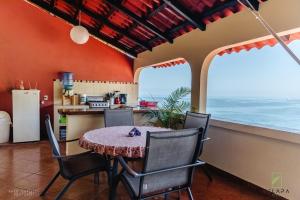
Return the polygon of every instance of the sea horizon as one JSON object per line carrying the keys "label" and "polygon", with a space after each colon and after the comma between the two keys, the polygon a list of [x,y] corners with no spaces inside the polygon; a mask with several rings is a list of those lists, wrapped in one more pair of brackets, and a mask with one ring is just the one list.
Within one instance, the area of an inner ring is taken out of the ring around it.
{"label": "sea horizon", "polygon": [[[207,113],[211,114],[213,119],[248,125],[252,125],[262,127],[291,132],[295,133],[300,134],[300,98],[272,97],[223,97],[219,96],[211,97],[211,96],[207,98]],[[144,97],[146,96],[139,98],[144,100],[162,102],[165,97],[163,96],[158,96]],[[190,96],[183,99],[186,101],[190,101]]]}

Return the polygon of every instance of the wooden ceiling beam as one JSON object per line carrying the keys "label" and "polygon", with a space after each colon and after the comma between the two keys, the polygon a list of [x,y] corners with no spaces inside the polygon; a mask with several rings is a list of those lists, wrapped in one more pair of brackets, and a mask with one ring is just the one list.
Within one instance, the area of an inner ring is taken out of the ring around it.
{"label": "wooden ceiling beam", "polygon": [[131,57],[137,58],[135,57],[137,57],[137,53],[135,51],[128,48],[124,45],[109,37],[104,35],[105,34],[100,34],[98,30],[89,30],[90,33],[94,35],[94,36],[107,43],[121,50]]}
{"label": "wooden ceiling beam", "polygon": [[51,0],[50,3],[50,7],[53,8],[54,8],[55,4],[55,0]]}
{"label": "wooden ceiling beam", "polygon": [[111,29],[118,33],[123,35],[124,36],[128,38],[140,46],[148,50],[152,51],[152,48],[146,43],[142,41],[138,38],[131,35],[130,34],[127,30],[120,28],[112,23],[106,18],[102,16],[91,11],[83,6],[82,6],[80,10],[84,13],[88,15],[97,20],[100,20],[100,22],[107,26]]}
{"label": "wooden ceiling beam", "polygon": [[[81,3],[79,7],[78,6],[76,2],[69,0],[68,2],[69,4],[74,6],[79,8],[79,11],[80,11],[93,18],[100,21],[102,24],[100,25],[98,29],[101,29],[103,25],[109,26],[108,27],[121,35],[126,37],[131,40],[138,45],[148,50],[152,51],[152,48],[146,43],[142,41],[138,38],[131,35],[128,29],[123,29],[115,25],[108,20],[108,17],[113,13],[115,9],[113,8],[111,8],[111,9],[105,17],[94,12],[83,6],[82,3]],[[82,2],[82,0],[80,0],[81,2]],[[120,40],[120,37],[119,38]]]}
{"label": "wooden ceiling beam", "polygon": [[76,11],[74,15],[74,19],[77,19],[78,15],[79,15],[80,9],[82,6],[82,4],[83,0],[79,0],[78,3],[74,2],[75,4]]}
{"label": "wooden ceiling beam", "polygon": [[201,18],[203,19],[207,17],[209,17],[215,14],[215,13],[223,11],[223,10],[228,8],[233,7],[239,4],[240,3],[236,0],[229,0],[219,5],[215,6],[212,8],[206,11],[201,14]]}
{"label": "wooden ceiling beam", "polygon": [[[108,13],[104,16],[106,19],[110,19],[108,18],[113,14],[114,10],[115,9],[111,8]],[[103,28],[102,27],[106,24],[102,23],[99,27],[99,30]]]}
{"label": "wooden ceiling beam", "polygon": [[[252,5],[257,12],[259,10],[259,6],[260,4],[258,0],[247,0],[251,3],[249,4],[253,4]],[[242,2],[250,8],[251,8],[251,7],[246,0],[241,0]]]}
{"label": "wooden ceiling beam", "polygon": [[186,8],[177,1],[175,0],[163,0],[163,2],[164,2],[173,9],[181,15],[188,21],[196,27],[203,31],[207,30],[206,29],[206,24],[202,22],[201,18],[200,17],[195,15],[192,13]]}
{"label": "wooden ceiling beam", "polygon": [[[229,0],[224,3],[214,7],[204,12],[200,15],[200,19],[202,20],[207,17],[211,16],[216,13],[219,12],[223,11],[224,9],[236,6],[239,2],[236,0]],[[170,30],[168,33],[170,35],[175,32],[186,26],[191,23],[188,21],[186,21],[184,22]],[[258,10],[259,8],[259,2],[256,0],[249,0],[249,1],[254,7],[254,8]],[[149,45],[150,44],[156,40],[160,38],[159,37],[155,37],[149,41]]]}
{"label": "wooden ceiling beam", "polygon": [[173,43],[173,39],[168,36],[168,35],[164,33],[154,26],[148,22],[144,19],[138,16],[123,6],[122,6],[120,1],[112,0],[105,0],[106,3],[117,10],[118,10],[123,13],[129,17],[137,23],[155,34],[161,38],[168,41],[169,43]]}
{"label": "wooden ceiling beam", "polygon": [[160,5],[147,15],[146,18],[148,19],[152,17],[167,7],[167,4],[163,2],[162,3],[161,5]]}
{"label": "wooden ceiling beam", "polygon": [[[173,28],[167,32],[169,36],[170,35],[171,35],[176,32],[188,25],[190,25],[190,22],[189,21],[185,21],[183,22],[177,26]],[[148,43],[150,44],[155,41],[159,39],[159,37],[155,37],[151,39],[150,39]]]}
{"label": "wooden ceiling beam", "polygon": [[[122,44],[103,34],[100,34],[98,30],[95,30],[89,27],[86,27],[88,30],[90,34],[103,41],[119,49],[127,54],[132,57],[137,57],[137,56],[136,52],[131,49],[129,49],[125,46]],[[78,25],[78,20],[61,11],[49,7],[49,4],[39,0],[27,0],[32,3],[33,3],[41,8],[50,12],[56,16],[63,19],[64,20],[75,26]]]}
{"label": "wooden ceiling beam", "polygon": [[189,21],[185,21],[183,22],[169,31],[169,32],[167,33],[172,34],[176,32],[189,25],[190,25]]}

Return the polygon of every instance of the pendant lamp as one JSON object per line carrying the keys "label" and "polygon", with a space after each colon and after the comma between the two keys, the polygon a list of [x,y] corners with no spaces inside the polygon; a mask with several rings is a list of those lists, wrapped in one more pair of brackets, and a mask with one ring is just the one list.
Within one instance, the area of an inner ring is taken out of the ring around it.
{"label": "pendant lamp", "polygon": [[89,33],[87,29],[85,27],[81,26],[80,22],[81,20],[81,13],[79,13],[79,25],[73,27],[70,32],[70,36],[73,42],[77,44],[85,44],[89,39]]}

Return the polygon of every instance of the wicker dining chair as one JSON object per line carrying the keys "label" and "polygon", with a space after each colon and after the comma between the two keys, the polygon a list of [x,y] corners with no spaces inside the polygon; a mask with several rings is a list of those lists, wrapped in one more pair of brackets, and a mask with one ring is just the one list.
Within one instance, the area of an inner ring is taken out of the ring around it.
{"label": "wicker dining chair", "polygon": [[131,109],[105,109],[104,112],[104,117],[105,127],[120,126],[132,126],[134,125],[133,110]]}
{"label": "wicker dining chair", "polygon": [[119,161],[123,168],[122,172],[114,181],[112,190],[115,195],[117,185],[120,180],[125,186],[133,200],[148,199],[156,196],[163,195],[176,191],[187,190],[191,200],[193,200],[191,188],[193,172],[195,167],[203,164],[204,163],[198,160],[201,145],[203,141],[202,134],[202,129],[182,129],[182,130],[159,132],[147,132],[146,149],[143,168],[141,174],[135,171],[127,165],[126,161],[122,157],[118,157]]}
{"label": "wicker dining chair", "polygon": [[[203,128],[203,137],[206,138],[207,136],[207,131],[211,115],[202,113],[190,112],[188,111],[186,114],[184,125],[185,130],[186,129],[193,128]],[[205,174],[211,182],[213,180],[211,174],[210,174],[205,166],[205,164],[202,168]],[[203,148],[203,144],[200,148],[200,153],[201,155]]]}
{"label": "wicker dining chair", "polygon": [[69,181],[64,187],[58,194],[55,199],[59,200],[71,185],[75,181],[81,177],[89,175],[94,174],[94,183],[99,185],[99,172],[103,171],[107,172],[109,178],[110,174],[110,170],[108,161],[104,158],[98,154],[90,152],[83,153],[69,156],[62,156],[61,154],[59,145],[54,135],[50,120],[50,116],[47,114],[45,122],[50,144],[52,149],[53,155],[57,160],[59,165],[59,170],[55,176],[51,180],[45,188],[41,193],[40,196],[44,196],[48,190],[58,177],[60,176]]}

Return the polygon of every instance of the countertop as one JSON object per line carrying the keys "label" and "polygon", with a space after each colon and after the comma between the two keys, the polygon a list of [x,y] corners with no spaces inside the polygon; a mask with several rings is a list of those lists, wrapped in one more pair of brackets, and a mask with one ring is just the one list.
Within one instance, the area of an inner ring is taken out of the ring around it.
{"label": "countertop", "polygon": [[[79,109],[58,109],[58,113],[62,115],[91,115],[96,114],[94,115],[100,114],[104,114],[104,108],[83,108]],[[150,111],[155,111],[158,109],[156,108],[133,108],[133,112],[136,113],[146,113]],[[129,109],[127,108],[122,108],[125,109]]]}

